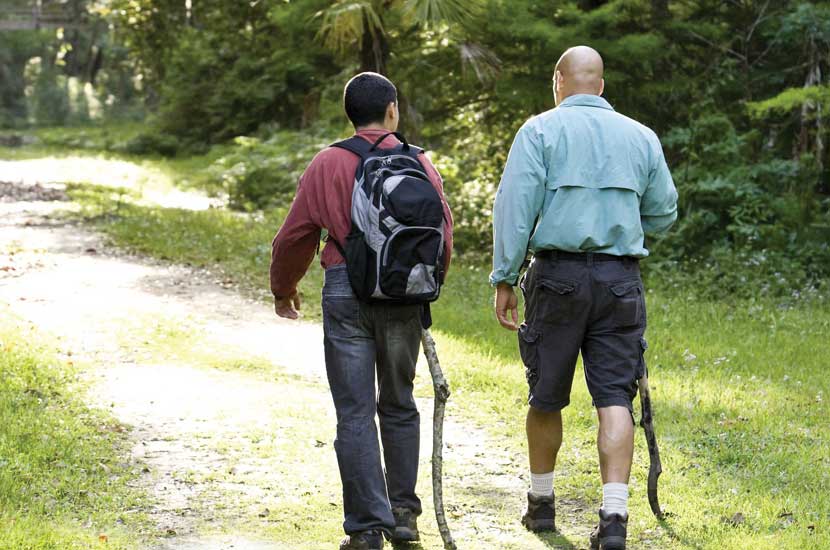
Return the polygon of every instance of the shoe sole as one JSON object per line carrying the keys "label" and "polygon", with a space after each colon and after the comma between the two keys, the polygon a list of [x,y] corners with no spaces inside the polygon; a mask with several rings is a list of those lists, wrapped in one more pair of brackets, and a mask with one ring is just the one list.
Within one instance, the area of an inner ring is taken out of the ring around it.
{"label": "shoe sole", "polygon": [[602,539],[602,545],[599,540],[590,539],[590,550],[626,550],[626,539],[621,537],[607,537]]}
{"label": "shoe sole", "polygon": [[395,543],[399,543],[416,542],[420,540],[418,531],[407,528],[401,527],[396,527],[391,537],[389,537],[390,542]]}
{"label": "shoe sole", "polygon": [[555,520],[551,519],[544,519],[538,520],[523,518],[522,523],[528,530],[536,532],[543,531],[556,531],[555,524]]}

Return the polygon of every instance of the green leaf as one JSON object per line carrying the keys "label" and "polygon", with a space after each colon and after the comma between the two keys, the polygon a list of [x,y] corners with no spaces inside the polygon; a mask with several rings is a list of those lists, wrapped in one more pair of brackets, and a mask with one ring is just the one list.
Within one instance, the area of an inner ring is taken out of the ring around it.
{"label": "green leaf", "polygon": [[751,117],[759,119],[771,114],[780,114],[789,112],[795,109],[800,108],[806,103],[825,103],[830,101],[830,85],[817,85],[813,86],[798,88],[790,88],[769,99],[757,102],[752,102],[746,103]]}

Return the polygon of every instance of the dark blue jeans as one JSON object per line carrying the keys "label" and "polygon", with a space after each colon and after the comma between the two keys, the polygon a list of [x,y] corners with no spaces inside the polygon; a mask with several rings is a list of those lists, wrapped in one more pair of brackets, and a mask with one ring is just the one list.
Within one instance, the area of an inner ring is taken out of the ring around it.
{"label": "dark blue jeans", "polygon": [[[421,513],[421,503],[415,493],[419,456],[420,418],[412,392],[421,334],[420,306],[361,302],[355,296],[351,288],[345,266],[335,266],[326,270],[322,302],[326,369],[337,417],[337,436],[334,444],[343,485],[344,529],[347,534],[373,529],[394,530],[392,507],[408,508],[417,514]],[[386,473],[382,466],[374,414],[378,415]]]}

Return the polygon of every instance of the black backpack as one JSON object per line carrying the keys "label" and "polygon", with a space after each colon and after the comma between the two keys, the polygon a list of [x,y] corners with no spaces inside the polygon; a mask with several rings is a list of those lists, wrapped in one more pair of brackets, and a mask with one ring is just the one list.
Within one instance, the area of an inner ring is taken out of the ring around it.
{"label": "black backpack", "polygon": [[[442,199],[432,184],[418,158],[422,150],[408,144],[401,134],[395,132],[381,136],[373,145],[357,136],[331,145],[350,151],[360,157],[355,176],[351,209],[351,230],[344,244],[333,241],[345,258],[351,285],[356,295],[363,301],[385,300],[406,303],[428,303],[438,298],[444,275],[444,224]],[[402,143],[391,149],[379,149],[379,145],[388,135],[395,135]]]}

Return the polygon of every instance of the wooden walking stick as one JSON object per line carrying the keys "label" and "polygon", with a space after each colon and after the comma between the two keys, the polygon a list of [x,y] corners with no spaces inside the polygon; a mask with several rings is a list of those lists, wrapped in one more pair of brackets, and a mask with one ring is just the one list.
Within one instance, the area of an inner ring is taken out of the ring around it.
{"label": "wooden walking stick", "polygon": [[425,357],[426,357],[433,382],[434,395],[432,470],[433,500],[438,528],[446,550],[456,550],[457,548],[447,524],[443,501],[442,476],[442,468],[443,424],[445,405],[450,393],[448,384],[443,374],[438,358],[435,343],[428,329],[422,329],[422,343]]}
{"label": "wooden walking stick", "polygon": [[662,467],[653,422],[653,413],[647,375],[644,374],[638,381],[642,412],[640,423],[645,432],[650,462],[647,486],[647,492],[649,504],[652,511],[658,519],[662,519],[664,515],[660,507],[658,496],[658,479],[662,471]]}

